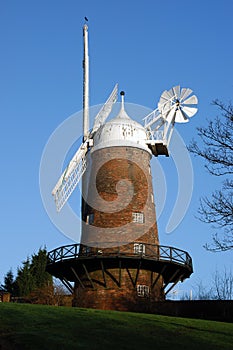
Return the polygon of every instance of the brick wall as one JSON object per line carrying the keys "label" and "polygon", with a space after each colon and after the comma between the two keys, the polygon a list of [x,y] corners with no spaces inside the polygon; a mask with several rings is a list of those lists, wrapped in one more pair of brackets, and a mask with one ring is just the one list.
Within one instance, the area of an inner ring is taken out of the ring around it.
{"label": "brick wall", "polygon": [[[131,242],[139,239],[152,244],[159,244],[157,228],[150,164],[150,154],[143,150],[131,147],[112,147],[99,150],[92,153],[91,165],[86,180],[89,183],[85,185],[87,192],[84,196],[88,198],[84,208],[83,220],[88,222],[88,218],[91,218],[91,225],[83,223],[82,232],[82,243],[90,245],[94,242],[109,242],[114,241],[119,242]],[[145,216],[142,224],[132,222],[132,217],[133,213],[141,213]]]}
{"label": "brick wall", "polygon": [[[83,219],[87,223],[83,223],[81,244],[94,246],[98,245],[102,250],[111,251],[111,247],[121,245],[126,242],[138,241],[146,243],[159,244],[158,232],[157,228],[150,162],[151,157],[149,153],[139,148],[127,147],[111,147],[92,152],[87,172],[84,179],[83,187],[87,192],[83,191],[86,201],[83,207]],[[73,302],[73,306],[132,311],[137,310],[139,304],[146,311],[152,301],[164,299],[164,294],[162,289],[163,283],[162,277],[159,277],[157,283],[152,287],[152,283],[158,275],[150,271],[124,268],[120,270],[105,266],[105,270],[89,271],[89,279],[85,274],[80,276],[84,289],[77,280],[75,287],[75,296]],[[149,286],[149,293],[145,296],[138,296],[137,285]],[[133,213],[142,213],[144,218],[142,223],[133,222]]]}
{"label": "brick wall", "polygon": [[[152,290],[151,283],[152,276],[150,271],[140,270],[138,277],[136,277],[137,271],[136,269],[121,269],[121,280],[119,277],[119,269],[108,269],[103,279],[102,271],[96,271],[91,273],[91,278],[94,284],[94,290],[92,287],[88,279],[83,276],[82,281],[85,287],[86,288],[81,287],[78,283],[76,285],[73,306],[101,309],[124,311],[140,311],[142,310],[147,311],[152,300],[164,300],[164,294],[161,288],[162,286],[162,279],[161,277]],[[149,293],[143,296],[139,296],[137,290],[137,285],[145,285],[149,286]]]}
{"label": "brick wall", "polygon": [[10,294],[10,293],[2,291],[0,291],[0,302],[10,302],[11,295]]}

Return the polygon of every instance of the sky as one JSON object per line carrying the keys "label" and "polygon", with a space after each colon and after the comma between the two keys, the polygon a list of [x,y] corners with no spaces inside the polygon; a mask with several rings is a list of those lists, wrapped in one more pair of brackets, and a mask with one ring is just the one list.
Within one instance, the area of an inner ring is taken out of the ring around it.
{"label": "sky", "polygon": [[[207,125],[207,120],[215,117],[219,113],[211,102],[217,98],[227,103],[232,100],[233,86],[233,50],[232,46],[233,24],[232,20],[233,2],[229,0],[196,1],[192,3],[183,0],[173,1],[109,1],[49,0],[31,1],[1,0],[0,5],[0,39],[1,45],[0,68],[1,168],[0,232],[1,236],[0,251],[0,283],[3,283],[4,276],[11,268],[15,274],[23,261],[44,246],[49,250],[74,242],[54,225],[43,206],[39,177],[42,154],[51,135],[67,119],[82,110],[82,62],[83,54],[82,31],[84,16],[88,17],[90,61],[90,105],[94,106],[105,102],[115,83],[119,82],[119,89],[126,92],[126,102],[140,105],[152,110],[156,108],[162,92],[176,85],[192,88],[198,98],[198,112],[190,123],[177,125],[176,129],[186,145],[198,137],[196,127]],[[176,198],[178,182],[176,168],[171,158],[151,159],[154,163],[159,162],[165,173],[167,192],[165,206],[158,220],[160,244],[174,246],[189,252],[193,260],[194,272],[192,277],[176,287],[179,293],[192,291],[202,281],[204,285],[210,286],[214,272],[232,266],[232,252],[212,253],[205,250],[202,245],[211,241],[212,228],[196,219],[200,196],[207,195],[221,186],[221,179],[214,178],[206,172],[203,161],[190,154],[194,177],[191,202],[183,219],[177,228],[168,234],[166,228]],[[54,151],[54,162],[59,155]]]}

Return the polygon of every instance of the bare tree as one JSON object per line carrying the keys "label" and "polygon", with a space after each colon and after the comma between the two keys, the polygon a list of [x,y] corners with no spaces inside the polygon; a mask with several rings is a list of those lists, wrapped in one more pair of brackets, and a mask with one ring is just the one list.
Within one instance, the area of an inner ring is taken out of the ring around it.
{"label": "bare tree", "polygon": [[54,305],[60,306],[65,304],[65,297],[68,295],[70,295],[62,284],[57,281],[54,280]]}
{"label": "bare tree", "polygon": [[229,271],[226,270],[226,267],[223,272],[216,271],[213,279],[214,289],[216,295],[216,299],[223,300],[232,300],[233,298],[233,275],[231,270]]}
{"label": "bare tree", "polygon": [[210,174],[216,176],[223,178],[222,187],[214,192],[212,194],[210,198],[206,197],[201,198],[198,212],[199,218],[202,222],[212,224],[213,229],[218,231],[213,234],[213,241],[211,245],[206,244],[205,249],[213,251],[224,251],[233,249],[233,204],[232,200],[233,192],[233,181],[230,177],[233,173],[233,108],[232,104],[226,105],[216,99],[213,103],[219,110],[221,112],[221,116],[217,117],[213,120],[208,120],[208,123],[207,127],[198,127],[197,129],[200,142],[192,141],[189,147],[189,151],[201,157],[205,160],[205,167]]}
{"label": "bare tree", "polygon": [[200,279],[193,288],[194,289],[193,298],[191,299],[196,300],[211,300],[216,299],[215,294],[213,288],[213,286],[209,286],[203,285],[203,283]]}

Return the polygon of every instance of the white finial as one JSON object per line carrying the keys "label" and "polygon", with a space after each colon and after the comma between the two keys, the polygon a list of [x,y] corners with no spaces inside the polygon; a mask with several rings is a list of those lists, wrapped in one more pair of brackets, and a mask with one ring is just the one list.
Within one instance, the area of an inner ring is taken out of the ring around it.
{"label": "white finial", "polygon": [[124,100],[125,92],[123,91],[120,92],[121,98],[121,110],[124,111]]}

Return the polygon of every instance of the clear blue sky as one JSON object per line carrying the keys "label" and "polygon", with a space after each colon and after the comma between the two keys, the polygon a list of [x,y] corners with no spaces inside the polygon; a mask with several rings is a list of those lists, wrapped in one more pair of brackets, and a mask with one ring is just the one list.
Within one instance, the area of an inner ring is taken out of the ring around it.
{"label": "clear blue sky", "polygon": [[[90,96],[91,105],[103,103],[117,81],[126,94],[127,101],[145,106],[154,109],[163,90],[179,84],[183,87],[191,87],[199,99],[199,111],[188,125],[177,125],[177,129],[187,145],[196,135],[196,126],[206,125],[206,118],[214,118],[217,114],[217,109],[210,104],[216,97],[226,102],[232,100],[233,86],[233,50],[232,46],[233,28],[232,16],[233,10],[233,0],[196,1],[191,3],[183,0],[173,1],[155,1],[151,0],[139,1],[77,1],[73,0],[47,1],[11,0],[0,2],[0,18],[1,54],[0,59],[1,173],[0,230],[1,234],[0,253],[0,282],[3,282],[4,275],[11,267],[15,273],[22,261],[46,244],[48,250],[73,242],[55,228],[44,209],[40,195],[39,180],[39,169],[42,153],[48,139],[54,130],[69,116],[82,109],[82,29],[84,16],[89,17],[91,91]],[[220,270],[232,264],[232,252],[214,254],[204,250],[203,245],[211,240],[211,227],[199,222],[195,217],[201,195],[207,195],[220,186],[220,179],[215,179],[206,173],[202,161],[191,156],[194,170],[194,185],[192,201],[186,216],[174,232],[169,235],[164,232],[171,210],[171,204],[174,200],[174,188],[177,184],[177,175],[174,168],[174,176],[170,174],[174,181],[168,188],[168,194],[165,209],[159,219],[160,244],[175,246],[188,251],[193,259],[195,272],[189,280],[180,285],[180,290],[191,290],[200,279],[204,283],[209,283],[216,269]],[[165,160],[161,160],[162,166],[169,167]]]}

